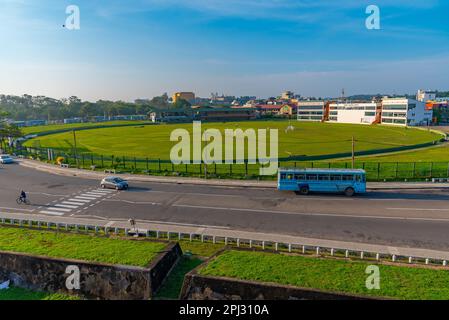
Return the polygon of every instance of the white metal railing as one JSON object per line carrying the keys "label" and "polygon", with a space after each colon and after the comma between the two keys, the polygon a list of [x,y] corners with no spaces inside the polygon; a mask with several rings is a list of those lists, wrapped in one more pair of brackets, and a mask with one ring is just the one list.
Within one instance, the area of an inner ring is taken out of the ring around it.
{"label": "white metal railing", "polygon": [[338,256],[348,258],[357,258],[361,260],[376,260],[374,261],[387,260],[393,262],[399,262],[413,264],[438,265],[447,266],[447,260],[422,257],[403,256],[394,254],[353,250],[345,248],[335,248],[306,245],[295,243],[287,243],[222,236],[204,234],[176,232],[156,230],[137,229],[120,227],[110,227],[96,224],[64,223],[60,223],[37,219],[22,219],[6,218],[2,217],[0,220],[1,225],[8,225],[31,228],[44,229],[51,229],[80,232],[93,232],[98,235],[102,230],[105,235],[113,234],[118,235],[123,234],[126,236],[141,236],[154,239],[199,241],[204,242],[210,241],[214,244],[223,243],[227,246],[242,248],[258,248],[264,250],[278,251],[289,252],[298,252],[304,254],[311,253],[320,256]]}

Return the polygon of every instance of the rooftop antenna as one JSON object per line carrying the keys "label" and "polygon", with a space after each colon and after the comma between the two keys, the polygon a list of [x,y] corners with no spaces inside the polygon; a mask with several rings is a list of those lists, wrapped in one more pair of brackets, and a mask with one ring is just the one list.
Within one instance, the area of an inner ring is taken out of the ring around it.
{"label": "rooftop antenna", "polygon": [[344,103],[345,99],[345,90],[343,87],[342,92],[341,98]]}

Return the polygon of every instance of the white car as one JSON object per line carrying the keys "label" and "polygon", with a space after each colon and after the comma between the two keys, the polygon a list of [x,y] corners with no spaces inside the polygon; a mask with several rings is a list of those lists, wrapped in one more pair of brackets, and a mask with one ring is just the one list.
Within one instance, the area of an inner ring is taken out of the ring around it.
{"label": "white car", "polygon": [[0,155],[0,163],[3,164],[9,164],[14,163],[14,161],[9,155],[3,154],[5,155]]}

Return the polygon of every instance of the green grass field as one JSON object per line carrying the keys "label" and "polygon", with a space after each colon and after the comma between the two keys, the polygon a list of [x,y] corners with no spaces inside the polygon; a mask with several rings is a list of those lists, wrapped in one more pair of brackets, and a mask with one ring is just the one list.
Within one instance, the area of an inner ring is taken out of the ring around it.
{"label": "green grass field", "polygon": [[366,157],[359,157],[357,161],[372,162],[440,162],[449,162],[449,144],[446,144],[433,147],[425,148],[418,150],[382,155]]}
{"label": "green grass field", "polygon": [[27,301],[34,300],[79,300],[79,298],[75,296],[63,295],[65,294],[49,293],[32,291],[20,288],[12,287],[6,290],[0,290],[0,301],[4,300],[11,301],[23,300]]}
{"label": "green grass field", "polygon": [[108,121],[110,122],[88,123],[82,123],[66,124],[50,125],[40,126],[26,127],[22,128],[22,132],[26,135],[31,134],[37,134],[50,131],[63,130],[71,130],[75,129],[92,127],[99,126],[108,126],[115,125],[113,126],[128,125],[134,124],[136,125],[140,125],[149,121]]}
{"label": "green grass field", "polygon": [[[289,125],[289,121],[255,121],[249,122],[213,123],[203,124],[203,130],[209,128],[216,128],[224,132],[224,129],[267,129],[279,129],[279,157],[284,158],[292,155],[301,156],[316,156],[340,153],[351,152],[351,140],[353,135],[357,140],[357,151],[384,149],[414,145],[438,140],[442,137],[435,133],[417,129],[382,126],[372,126],[337,124],[321,123],[303,123],[292,121],[295,131],[284,132]],[[181,128],[186,129],[191,132],[192,124],[172,124],[173,125],[138,126],[95,129],[77,132],[77,145],[79,153],[92,153],[96,154],[157,159],[169,159],[171,149],[176,143],[170,141],[170,134],[174,129]],[[73,134],[69,132],[46,136],[30,140],[25,145],[31,147],[39,147],[61,149],[71,153],[73,149]]]}
{"label": "green grass field", "polygon": [[380,290],[367,290],[366,285],[366,280],[368,276],[365,272],[367,266],[374,262],[350,261],[334,259],[284,255],[259,252],[227,251],[213,260],[198,272],[203,275],[228,277],[241,279],[275,283],[294,286],[363,295],[412,300],[427,300],[432,299],[445,300],[449,299],[449,274],[447,270],[378,264],[380,271]]}
{"label": "green grass field", "polygon": [[83,260],[87,261],[105,263],[137,266],[146,267],[167,245],[159,242],[139,241],[101,237],[89,235],[75,234],[5,227],[0,227],[0,250],[26,253],[51,257]]}

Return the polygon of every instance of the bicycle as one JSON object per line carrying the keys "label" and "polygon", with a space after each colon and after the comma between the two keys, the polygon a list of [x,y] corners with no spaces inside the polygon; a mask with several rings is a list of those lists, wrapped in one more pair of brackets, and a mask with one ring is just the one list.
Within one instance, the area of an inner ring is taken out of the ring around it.
{"label": "bicycle", "polygon": [[26,198],[21,197],[17,198],[16,202],[18,202],[16,203],[20,205],[23,204],[30,205],[30,201]]}

